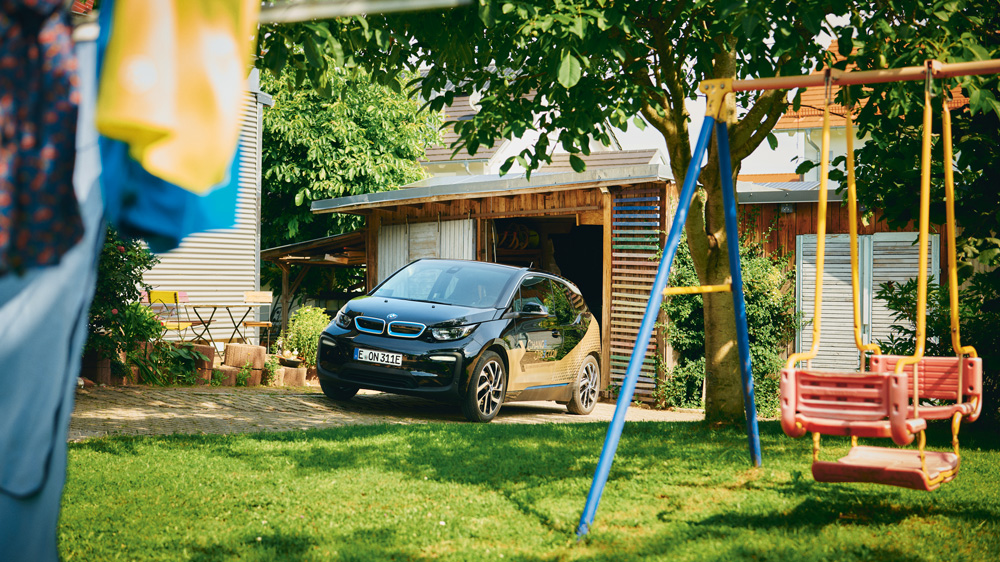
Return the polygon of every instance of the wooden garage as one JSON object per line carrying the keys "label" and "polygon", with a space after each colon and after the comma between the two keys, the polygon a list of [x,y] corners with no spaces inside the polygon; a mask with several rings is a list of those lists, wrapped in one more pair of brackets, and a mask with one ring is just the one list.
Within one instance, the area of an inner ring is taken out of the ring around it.
{"label": "wooden garage", "polygon": [[[657,254],[668,226],[668,196],[674,186],[669,168],[661,164],[592,169],[583,173],[561,172],[534,173],[531,177],[469,176],[436,177],[398,190],[318,201],[311,206],[314,213],[347,213],[365,216],[367,281],[369,289],[410,261],[424,257],[471,259],[538,268],[567,277],[579,287],[589,308],[600,321],[603,341],[602,386],[620,382],[625,373],[658,264]],[[655,353],[664,351],[661,333],[654,333],[636,392],[649,395],[655,386]]]}

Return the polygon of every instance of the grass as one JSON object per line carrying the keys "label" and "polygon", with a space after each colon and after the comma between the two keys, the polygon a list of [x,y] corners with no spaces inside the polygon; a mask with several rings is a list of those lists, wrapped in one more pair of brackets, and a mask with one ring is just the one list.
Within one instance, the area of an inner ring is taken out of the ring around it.
{"label": "grass", "polygon": [[[963,429],[963,465],[959,477],[932,494],[867,484],[839,485],[815,483],[809,471],[810,440],[786,438],[775,421],[761,423],[764,468],[749,469],[745,434],[688,423],[632,423],[627,426],[592,531],[586,540],[576,543],[574,533],[604,437],[606,424],[524,425],[384,425],[270,434],[106,438],[70,445],[70,464],[60,528],[60,550],[64,560],[503,560],[507,561],[608,560],[998,560],[1000,554],[1000,441],[994,431]],[[823,458],[835,458],[847,451],[847,440],[825,438]],[[928,439],[931,448],[948,449],[947,428],[935,427]]]}

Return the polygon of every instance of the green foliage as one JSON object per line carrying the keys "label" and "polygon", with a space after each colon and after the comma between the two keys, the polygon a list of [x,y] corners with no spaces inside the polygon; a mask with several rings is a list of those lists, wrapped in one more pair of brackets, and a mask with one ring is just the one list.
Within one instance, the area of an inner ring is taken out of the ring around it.
{"label": "green foliage", "polygon": [[[763,415],[775,415],[777,411],[777,376],[784,364],[783,357],[797,330],[794,293],[794,271],[788,263],[788,257],[775,254],[766,254],[761,246],[743,237],[740,242],[741,261],[752,367],[755,379],[755,394],[757,410]],[[662,307],[671,322],[667,327],[667,339],[677,355],[677,366],[673,372],[682,374],[686,379],[670,384],[663,392],[670,396],[670,403],[701,404],[701,387],[692,388],[690,373],[704,367],[704,323],[703,299],[700,294],[673,296],[665,299]],[[669,286],[691,286],[700,284],[687,247],[682,240],[673,264],[669,281]],[[680,388],[689,390],[683,397],[673,398]]]}
{"label": "green foliage", "polygon": [[331,319],[322,308],[308,306],[298,308],[292,315],[288,327],[283,337],[285,348],[299,351],[297,355],[303,359],[302,365],[306,367],[314,367],[316,362],[319,338],[324,329],[329,325]]}
{"label": "green foliage", "polygon": [[264,386],[277,386],[282,382],[279,380],[280,368],[280,363],[277,355],[268,355],[262,372],[261,385]]}
{"label": "green foliage", "polygon": [[102,358],[111,360],[115,371],[121,373],[127,370],[121,359],[122,354],[134,351],[139,344],[159,336],[145,315],[137,308],[142,292],[150,289],[142,280],[142,275],[160,261],[137,240],[123,240],[114,229],[108,226],[104,243],[99,258],[95,295],[89,312],[88,327],[88,338],[84,348],[86,353],[94,353]]}
{"label": "green foliage", "polygon": [[137,369],[139,383],[161,386],[171,383],[188,386],[196,384],[198,379],[197,365],[198,361],[207,361],[207,356],[194,349],[193,344],[186,342],[170,342],[159,339],[128,353],[127,358],[128,365]]}
{"label": "green foliage", "polygon": [[[69,471],[59,524],[60,557],[67,560],[435,561],[444,562],[490,561],[691,562],[759,560],[766,562],[870,561],[875,560],[993,562],[1000,547],[1000,457],[995,434],[976,424],[962,429],[962,472],[935,493],[866,484],[821,484],[809,475],[811,440],[786,438],[777,422],[760,422],[764,466],[750,468],[744,428],[723,429],[696,422],[630,422],[620,441],[613,469],[589,536],[578,542],[574,534],[607,424],[385,424],[275,433],[114,437],[69,444]],[[836,459],[848,453],[850,438],[823,437],[821,459]],[[950,434],[946,424],[927,431],[930,450],[950,450]]]}
{"label": "green foliage", "polygon": [[[973,346],[983,360],[984,373],[983,388],[983,416],[1000,422],[1000,329],[1000,294],[997,283],[985,274],[973,276],[969,284],[960,290],[959,313],[961,344]],[[915,329],[917,281],[912,279],[903,284],[883,283],[876,294],[878,298],[884,300],[888,309],[892,312],[894,321],[889,338],[875,342],[885,354],[911,355],[914,351],[916,339]],[[954,356],[950,328],[950,306],[947,285],[929,289],[927,303],[925,354],[932,356]]]}
{"label": "green foliage", "polygon": [[[262,247],[269,248],[355,230],[363,225],[362,219],[353,215],[335,214],[313,215],[309,208],[312,202],[323,199],[389,190],[422,179],[424,175],[418,163],[427,147],[437,142],[439,116],[420,110],[419,104],[400,93],[398,82],[395,89],[375,83],[364,73],[332,68],[323,76],[330,91],[325,95],[297,86],[294,72],[290,69],[277,76],[262,74],[262,89],[274,95],[274,106],[265,112],[262,151]],[[312,275],[300,289],[309,295],[332,287],[332,271],[324,275]],[[337,268],[341,275],[336,284],[345,288],[362,278],[357,271]],[[280,272],[271,265],[264,268],[264,281],[279,287]]]}
{"label": "green foliage", "polygon": [[226,379],[226,375],[221,370],[217,369],[213,369],[210,382],[210,386],[215,387],[221,386]]}
{"label": "green foliage", "polygon": [[654,407],[662,409],[675,407],[682,408],[702,408],[702,391],[705,375],[705,361],[703,357],[695,360],[681,362],[672,369],[666,370],[653,391],[652,396],[654,403]]}
{"label": "green foliage", "polygon": [[[945,224],[943,148],[939,133],[943,89],[961,88],[969,106],[951,110],[955,160],[953,164],[956,188],[955,214],[962,231],[958,239],[959,263],[963,277],[971,274],[975,260],[990,268],[1000,265],[1000,213],[995,212],[1000,198],[1000,169],[995,164],[1000,157],[1000,76],[995,74],[936,81],[933,86],[934,131],[932,160],[930,221],[935,224]],[[893,0],[879,3],[870,13],[855,13],[850,24],[858,32],[851,45],[858,50],[840,67],[850,63],[862,70],[888,67],[919,66],[931,57],[948,63],[1000,58],[1000,13],[994,0],[937,0],[932,2]],[[857,117],[859,136],[868,135],[868,141],[856,152],[859,201],[869,208],[878,210],[892,228],[902,228],[918,218],[918,189],[921,165],[922,110],[924,105],[924,82],[906,82],[849,88],[849,94],[853,100],[863,100],[864,106]],[[837,180],[843,179],[842,171],[830,175]]]}
{"label": "green foliage", "polygon": [[246,387],[252,375],[252,363],[248,361],[243,365],[237,373],[236,378],[235,386],[240,387]]}

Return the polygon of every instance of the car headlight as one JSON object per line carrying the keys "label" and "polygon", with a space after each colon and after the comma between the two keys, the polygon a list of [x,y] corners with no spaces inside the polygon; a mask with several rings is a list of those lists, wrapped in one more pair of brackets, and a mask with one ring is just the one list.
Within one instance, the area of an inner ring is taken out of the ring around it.
{"label": "car headlight", "polygon": [[478,325],[472,325],[445,327],[431,328],[431,333],[433,338],[440,341],[448,341],[460,339],[465,337],[471,333]]}
{"label": "car headlight", "polygon": [[339,310],[334,319],[334,324],[343,329],[351,329],[352,322],[350,318],[344,311],[346,307]]}

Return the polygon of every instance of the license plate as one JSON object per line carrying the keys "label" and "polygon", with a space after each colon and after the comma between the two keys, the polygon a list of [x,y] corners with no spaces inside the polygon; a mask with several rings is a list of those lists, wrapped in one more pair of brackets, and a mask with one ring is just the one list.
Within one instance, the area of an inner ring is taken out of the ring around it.
{"label": "license plate", "polygon": [[402,362],[402,354],[384,352],[359,348],[356,348],[354,354],[355,360],[397,366],[401,366]]}

